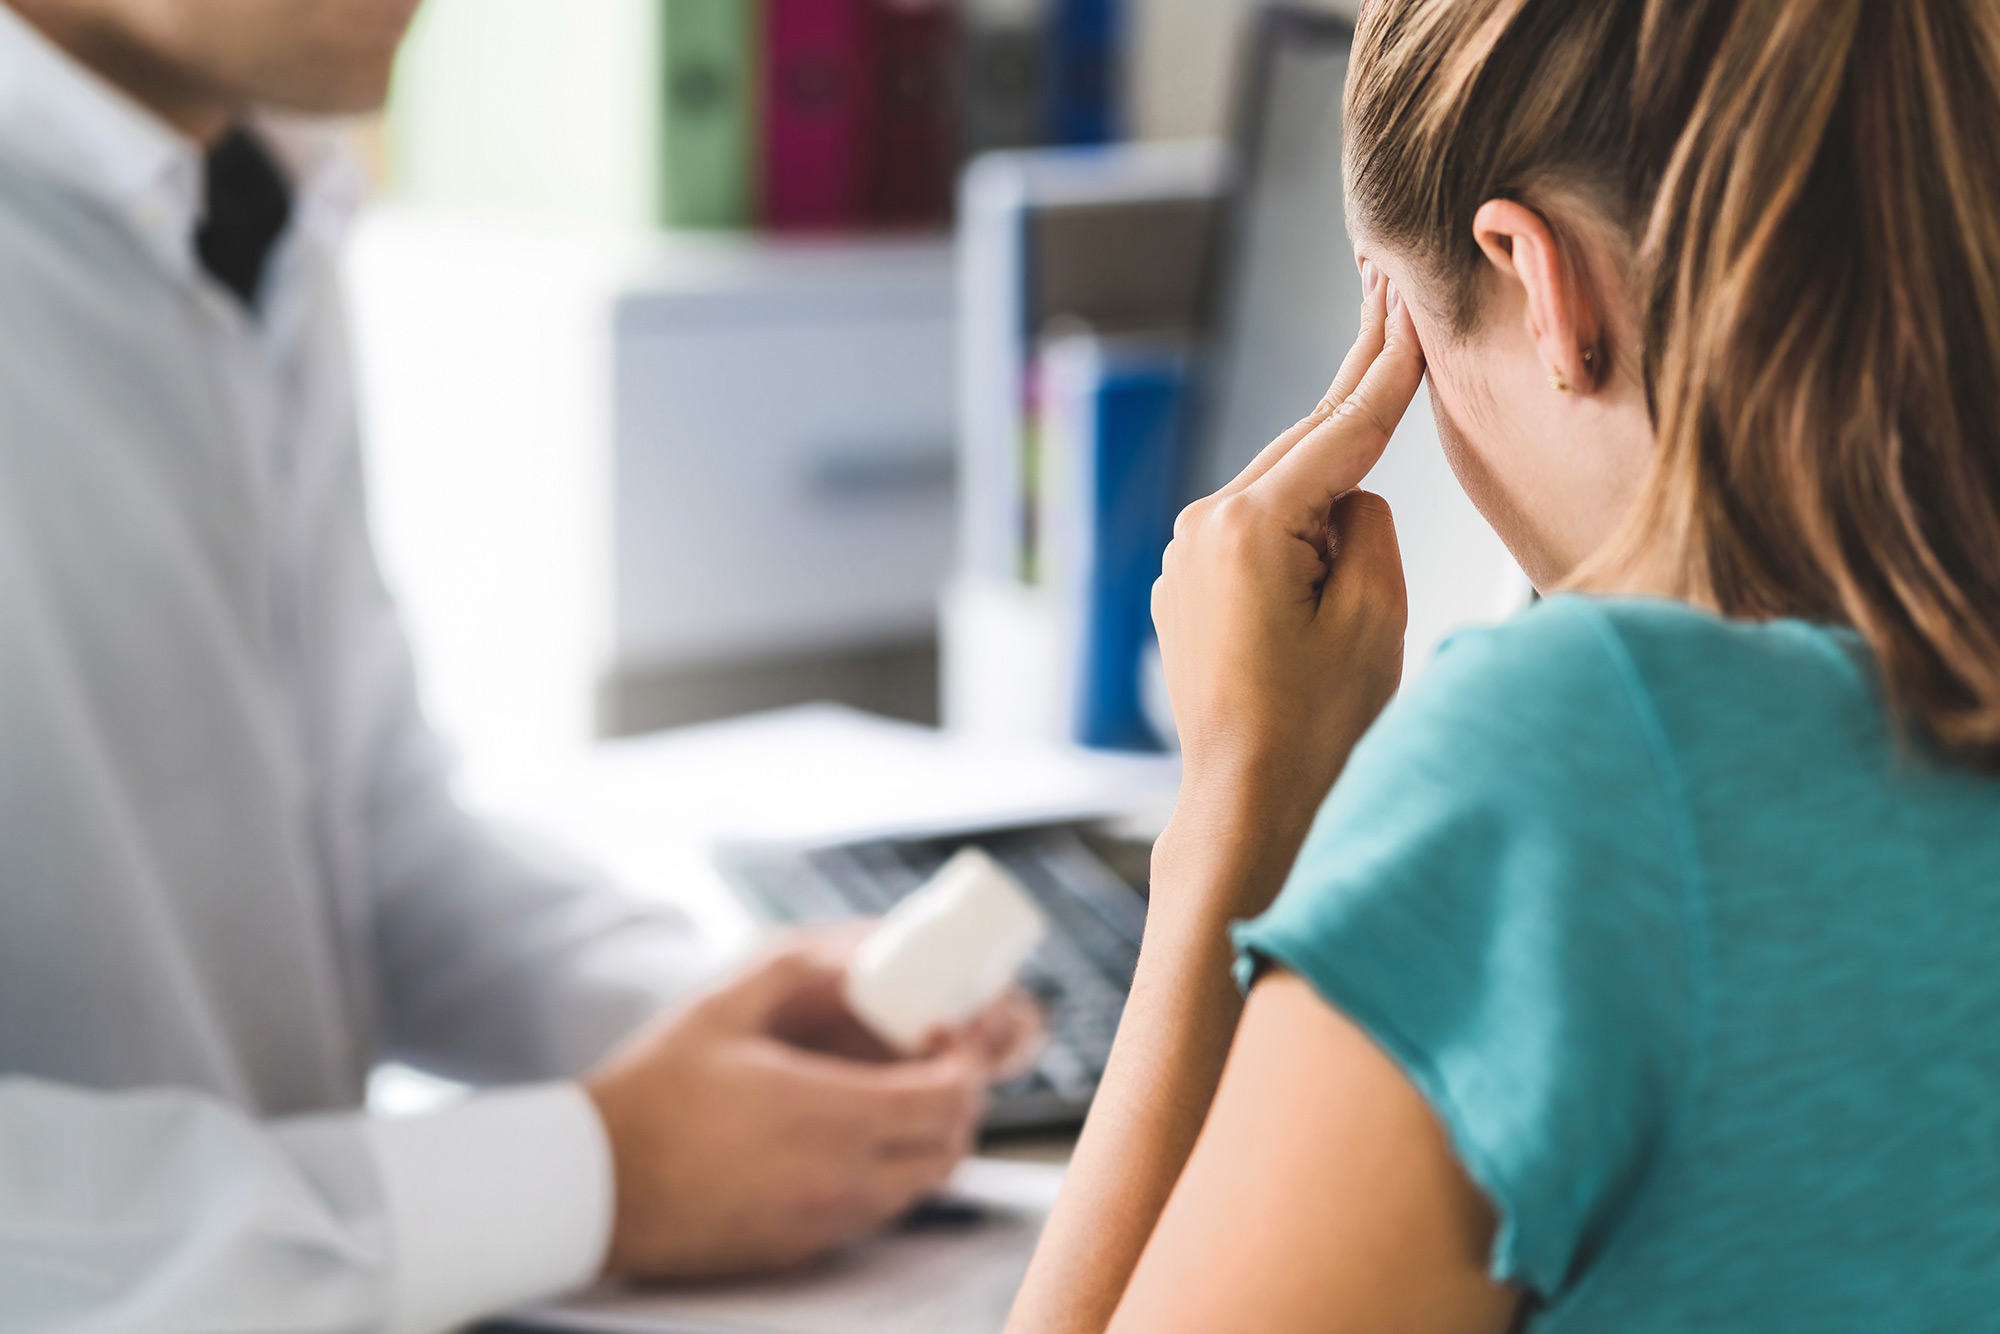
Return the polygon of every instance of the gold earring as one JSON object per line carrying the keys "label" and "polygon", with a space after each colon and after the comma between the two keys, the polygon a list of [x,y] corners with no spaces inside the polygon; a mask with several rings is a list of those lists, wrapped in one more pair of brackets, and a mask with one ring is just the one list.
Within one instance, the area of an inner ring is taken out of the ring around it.
{"label": "gold earring", "polygon": [[[1551,386],[1555,391],[1565,393],[1574,392],[1573,387],[1559,370],[1551,367],[1549,377]],[[1581,351],[1580,360],[1585,371],[1594,375],[1596,354],[1594,348],[1586,348]]]}

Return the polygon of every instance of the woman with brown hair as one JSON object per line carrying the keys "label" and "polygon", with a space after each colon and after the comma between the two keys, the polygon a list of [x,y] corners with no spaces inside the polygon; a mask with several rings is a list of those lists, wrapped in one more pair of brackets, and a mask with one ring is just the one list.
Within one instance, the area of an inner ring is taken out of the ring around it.
{"label": "woman with brown hair", "polygon": [[[1373,0],[1362,15],[1346,98],[1348,214],[1367,291],[1363,334],[1320,408],[1180,522],[1154,602],[1187,767],[1180,807],[1158,849],[1146,950],[1109,1073],[1010,1327],[1018,1334],[1084,1330],[1961,1329],[1991,1324],[2000,1285],[2000,10],[1991,0]],[[1426,372],[1453,468],[1548,599],[1502,628],[1461,636],[1401,699],[1402,583],[1391,515],[1359,485]]]}

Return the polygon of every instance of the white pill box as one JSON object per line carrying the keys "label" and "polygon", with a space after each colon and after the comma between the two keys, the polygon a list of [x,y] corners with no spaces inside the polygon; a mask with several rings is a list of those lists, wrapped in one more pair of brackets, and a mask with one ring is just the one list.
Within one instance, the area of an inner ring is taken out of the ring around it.
{"label": "white pill box", "polygon": [[929,882],[896,905],[860,945],[849,968],[844,996],[852,1012],[885,1042],[905,1053],[917,1052],[935,1030],[965,1023],[999,996],[1049,929],[1043,912],[1016,878],[984,851],[969,845],[951,858]]}

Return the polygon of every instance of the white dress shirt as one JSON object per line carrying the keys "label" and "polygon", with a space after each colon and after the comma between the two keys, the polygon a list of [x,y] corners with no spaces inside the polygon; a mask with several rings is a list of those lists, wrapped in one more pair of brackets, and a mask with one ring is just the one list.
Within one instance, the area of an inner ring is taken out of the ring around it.
{"label": "white dress shirt", "polygon": [[203,197],[200,150],[77,64],[0,3],[0,1327],[11,1330],[424,1331],[580,1283],[601,1264],[611,1213],[608,1154],[594,1111],[574,1083],[548,1082],[478,1096],[433,1117],[377,1120],[359,1111],[368,1069],[387,1056],[481,1083],[567,1080],[709,966],[683,918],[635,903],[500,838],[454,804],[446,762],[418,712],[408,654],[369,547],[334,253],[355,179],[323,134],[266,120],[261,129],[298,186],[292,224],[272,256],[256,317],[198,267],[191,244]]}

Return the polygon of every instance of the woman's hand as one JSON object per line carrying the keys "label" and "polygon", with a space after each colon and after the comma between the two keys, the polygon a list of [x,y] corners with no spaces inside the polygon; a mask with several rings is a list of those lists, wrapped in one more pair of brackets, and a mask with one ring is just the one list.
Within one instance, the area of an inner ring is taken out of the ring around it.
{"label": "woman's hand", "polygon": [[[1423,378],[1423,354],[1401,298],[1372,265],[1365,264],[1362,332],[1316,411],[1268,447],[1227,487],[1183,511],[1153,594],[1153,611],[1186,768],[1172,842],[1212,841],[1238,831],[1267,840],[1299,839],[1359,738],[1399,686],[1407,611],[1402,569],[1391,512],[1382,498],[1355,489],[1380,456]],[[1225,905],[1233,916],[1258,910],[1262,902]]]}
{"label": "woman's hand", "polygon": [[1155,849],[1145,941],[1114,1047],[1070,1169],[1009,1321],[1009,1334],[1096,1334],[1106,1328],[1193,1149],[1228,1056],[1241,1008],[1226,923],[1266,907],[1287,873],[1311,819],[1351,748],[1399,684],[1406,608],[1393,522],[1380,498],[1353,491],[1381,454],[1422,379],[1423,362],[1413,325],[1372,266],[1364,266],[1363,332],[1318,410],[1267,448],[1236,480],[1182,514],[1154,591],[1154,611],[1185,767],[1179,804]]}

